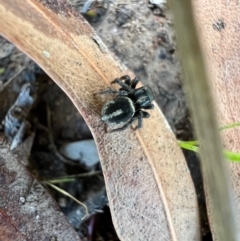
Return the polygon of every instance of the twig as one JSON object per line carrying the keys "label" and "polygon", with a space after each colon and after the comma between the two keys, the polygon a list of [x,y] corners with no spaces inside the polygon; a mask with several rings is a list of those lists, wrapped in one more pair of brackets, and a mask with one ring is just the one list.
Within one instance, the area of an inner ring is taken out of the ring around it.
{"label": "twig", "polygon": [[76,202],[81,205],[85,208],[85,214],[82,218],[82,220],[89,216],[89,214],[87,206],[85,204],[78,200],[70,194],[64,190],[48,182],[44,183],[50,186],[54,189],[66,196],[70,198]]}
{"label": "twig", "polygon": [[15,79],[25,68],[26,70],[26,67],[23,67],[21,68],[10,78],[2,85],[0,89],[0,93],[5,89],[7,85],[11,83],[11,81]]}

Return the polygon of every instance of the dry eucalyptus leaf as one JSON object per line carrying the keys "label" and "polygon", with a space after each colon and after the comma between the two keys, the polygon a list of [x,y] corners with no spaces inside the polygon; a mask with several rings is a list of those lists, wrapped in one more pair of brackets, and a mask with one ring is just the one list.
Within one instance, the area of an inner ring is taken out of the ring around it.
{"label": "dry eucalyptus leaf", "polygon": [[19,159],[19,155],[13,153],[10,149],[10,145],[1,133],[0,138],[0,165],[1,169],[0,182],[1,186],[0,191],[0,240],[9,241],[42,241],[47,240],[70,241],[76,241],[80,239],[75,231],[67,221],[57,204],[37,180],[33,178],[23,165],[22,162],[26,162],[28,151],[24,155],[20,152],[21,159]]}
{"label": "dry eucalyptus leaf", "polygon": [[[219,121],[222,126],[240,121],[240,101],[239,97],[240,89],[240,74],[239,70],[240,66],[240,34],[239,30],[240,16],[239,18],[240,5],[238,1],[219,1],[199,0],[193,2],[194,11],[196,16],[199,32],[199,36],[203,45],[207,66],[209,76],[210,75],[214,92]],[[235,210],[238,220],[238,228],[240,228],[240,177],[240,163],[228,163],[229,168],[232,181],[233,191],[232,198],[234,202]],[[222,131],[225,146],[229,151],[240,152],[240,128],[233,128]],[[211,220],[211,210],[209,210],[209,217],[213,235],[215,232],[214,224]]]}
{"label": "dry eucalyptus leaf", "polygon": [[100,118],[101,107],[109,97],[92,94],[110,86],[110,81],[127,73],[125,68],[114,60],[104,45],[86,21],[76,13],[72,13],[66,5],[57,1],[15,0],[0,0],[0,32],[4,36],[37,62],[45,71],[67,94],[87,122],[97,144],[104,174],[113,221],[117,232],[121,240],[166,240],[179,240],[188,241],[199,240],[199,230],[198,209],[194,187],[184,157],[168,124],[157,106],[151,113],[151,118],[144,121],[144,127],[139,131],[133,131],[131,127],[123,132],[106,133],[103,123]]}

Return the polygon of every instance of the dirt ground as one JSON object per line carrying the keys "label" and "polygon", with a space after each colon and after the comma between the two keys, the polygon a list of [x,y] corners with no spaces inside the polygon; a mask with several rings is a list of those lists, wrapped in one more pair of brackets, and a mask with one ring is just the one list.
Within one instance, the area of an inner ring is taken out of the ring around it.
{"label": "dirt ground", "polygon": [[[33,86],[31,90],[36,99],[27,118],[31,125],[30,130],[35,130],[35,136],[30,161],[30,169],[41,180],[56,178],[76,174],[84,174],[74,182],[60,183],[61,187],[86,204],[91,215],[87,221],[82,222],[83,208],[64,196],[55,191],[50,190],[58,202],[61,208],[82,239],[87,241],[94,240],[118,240],[112,224],[104,182],[101,172],[101,168],[97,154],[77,153],[75,157],[71,154],[74,147],[96,149],[92,139],[92,135],[83,119],[65,94],[35,63],[4,39],[0,37],[0,86],[1,90],[0,99],[1,108],[0,117],[4,125],[6,121],[6,115],[20,92],[23,85],[27,83]],[[115,56],[119,59],[140,78],[143,84],[149,84],[154,91],[156,101],[163,112],[177,138],[184,140],[193,140],[193,134],[181,82],[181,70],[177,55],[177,49],[171,14],[169,13],[164,0],[141,1],[105,0],[94,1],[68,0],[74,9],[82,13]],[[202,221],[202,232],[203,240],[211,240],[211,236],[207,222],[202,181],[197,158],[193,153],[185,152],[187,161],[190,168],[199,199],[199,205]],[[91,163],[83,157],[91,155]],[[91,140],[86,143],[82,140]],[[3,132],[3,125],[0,126]]]}

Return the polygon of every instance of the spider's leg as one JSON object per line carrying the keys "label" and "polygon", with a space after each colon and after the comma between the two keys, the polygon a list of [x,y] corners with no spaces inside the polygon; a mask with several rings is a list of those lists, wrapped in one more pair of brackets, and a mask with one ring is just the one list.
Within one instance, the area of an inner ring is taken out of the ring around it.
{"label": "spider's leg", "polygon": [[[139,129],[143,126],[142,125],[144,114],[142,111],[139,111],[137,115],[138,121],[138,125],[133,129],[135,130]],[[146,111],[145,113],[147,113]]]}
{"label": "spider's leg", "polygon": [[127,96],[128,94],[126,90],[121,90],[117,91],[110,88],[109,88],[105,90],[94,94],[114,94],[123,96]]}
{"label": "spider's leg", "polygon": [[143,109],[153,109],[154,107],[154,105],[152,104],[150,104],[144,107],[140,107]]}
{"label": "spider's leg", "polygon": [[129,122],[122,126],[122,127],[111,130],[111,132],[123,131],[124,130],[127,128],[137,120],[137,116],[133,116],[131,120]]}
{"label": "spider's leg", "polygon": [[119,79],[121,80],[125,80],[125,84],[128,84],[126,85],[131,86],[131,80],[129,76],[127,75],[123,76]]}
{"label": "spider's leg", "polygon": [[95,94],[118,94],[119,91],[114,90],[109,87],[110,88],[108,88],[105,90],[101,91]]}
{"label": "spider's leg", "polygon": [[143,111],[141,111],[143,115],[143,118],[149,118],[150,116],[151,115],[147,112]]}
{"label": "spider's leg", "polygon": [[139,80],[139,79],[135,77],[132,81],[131,83],[131,87],[134,89],[135,89],[137,84],[138,84]]}
{"label": "spider's leg", "polygon": [[110,83],[116,83],[120,85],[122,87],[120,88],[129,92],[132,91],[132,88],[121,80],[122,79],[117,78]]}

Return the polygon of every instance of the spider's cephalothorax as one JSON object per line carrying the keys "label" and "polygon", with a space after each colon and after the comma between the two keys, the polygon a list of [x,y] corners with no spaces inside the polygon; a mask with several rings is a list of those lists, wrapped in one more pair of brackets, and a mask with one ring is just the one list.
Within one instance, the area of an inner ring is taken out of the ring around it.
{"label": "spider's cephalothorax", "polygon": [[142,122],[143,118],[147,118],[151,115],[149,113],[142,110],[143,109],[153,109],[154,105],[151,103],[154,98],[153,92],[149,86],[145,86],[135,89],[137,84],[139,81],[136,77],[132,81],[128,75],[116,79],[111,83],[117,83],[122,87],[117,91],[110,88],[104,91],[100,92],[100,94],[115,94],[118,96],[105,104],[102,109],[102,119],[106,124],[111,125],[116,125],[123,124],[123,126],[112,131],[120,131],[125,129],[134,122],[138,119],[138,124],[136,129],[142,128]]}

